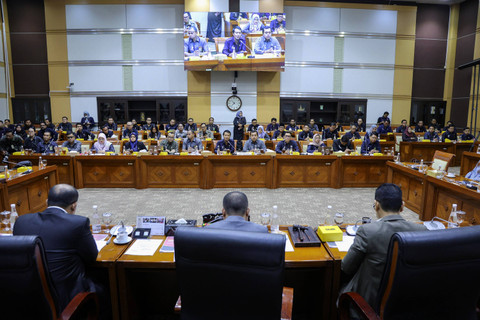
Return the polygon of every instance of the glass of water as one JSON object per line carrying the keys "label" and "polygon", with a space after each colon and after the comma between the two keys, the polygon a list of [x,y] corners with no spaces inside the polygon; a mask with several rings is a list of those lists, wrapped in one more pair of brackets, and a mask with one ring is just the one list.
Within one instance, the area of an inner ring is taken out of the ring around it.
{"label": "glass of water", "polygon": [[1,222],[4,226],[4,230],[7,231],[14,231],[9,227],[10,219],[10,212],[8,211],[2,211],[4,212],[0,212]]}
{"label": "glass of water", "polygon": [[343,224],[344,222],[344,214],[342,213],[335,213],[334,220],[335,223],[339,226]]}
{"label": "glass of water", "polygon": [[457,217],[457,223],[459,227],[463,221],[465,221],[466,216],[466,212],[464,211],[456,211]]}
{"label": "glass of water", "polygon": [[110,226],[112,222],[113,216],[112,218],[112,213],[106,212],[102,214],[103,222],[105,224],[107,233],[111,232],[110,231]]}
{"label": "glass of water", "polygon": [[266,226],[270,224],[270,214],[268,213],[262,213],[261,216],[261,224]]}

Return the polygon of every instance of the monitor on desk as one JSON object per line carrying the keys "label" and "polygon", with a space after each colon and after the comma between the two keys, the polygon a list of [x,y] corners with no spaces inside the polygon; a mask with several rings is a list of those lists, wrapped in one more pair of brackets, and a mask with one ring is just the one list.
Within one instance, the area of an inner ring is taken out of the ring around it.
{"label": "monitor on desk", "polygon": [[237,12],[185,12],[183,17],[184,37],[184,69],[192,71],[283,71],[285,64],[285,13]]}

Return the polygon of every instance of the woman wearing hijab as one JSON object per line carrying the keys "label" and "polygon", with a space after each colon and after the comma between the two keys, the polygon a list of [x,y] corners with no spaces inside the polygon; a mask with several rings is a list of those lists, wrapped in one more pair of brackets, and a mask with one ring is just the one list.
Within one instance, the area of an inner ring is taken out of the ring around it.
{"label": "woman wearing hijab", "polygon": [[243,113],[242,111],[238,111],[236,114],[236,116],[233,122],[234,138],[234,140],[243,140],[244,131],[244,127],[246,124],[246,120],[244,116],[243,118]]}
{"label": "woman wearing hijab", "polygon": [[377,134],[378,136],[377,129],[377,124],[376,126],[375,124],[371,126],[369,130],[368,129],[365,135],[364,140],[369,138],[369,136],[373,133]]}
{"label": "woman wearing hijab", "polygon": [[127,150],[133,152],[137,152],[143,150],[148,150],[142,141],[138,141],[138,133],[135,131],[134,131],[130,134],[129,138],[130,140],[124,146],[124,150]]}
{"label": "woman wearing hijab", "polygon": [[257,33],[262,32],[262,31],[264,27],[263,23],[261,22],[258,14],[253,14],[251,17],[250,21],[245,27],[242,31],[242,33],[248,34],[251,33]]}
{"label": "woman wearing hijab", "polygon": [[18,124],[15,126],[15,130],[14,134],[20,137],[24,140],[25,140],[27,135],[23,128],[20,124]]}
{"label": "woman wearing hijab", "polygon": [[258,137],[259,139],[270,140],[270,136],[266,133],[263,127],[263,126],[260,125],[257,130],[258,134]]}
{"label": "woman wearing hijab", "polygon": [[403,131],[402,136],[402,141],[407,142],[414,142],[418,140],[418,139],[414,131],[413,131],[411,127],[407,127],[407,129]]}
{"label": "woman wearing hijab", "polygon": [[98,138],[97,142],[95,142],[92,148],[93,151],[94,149],[97,153],[114,152],[115,152],[114,147],[109,141],[108,142],[106,136],[104,133],[100,133],[98,136]]}
{"label": "woman wearing hijab", "polygon": [[311,153],[319,151],[319,148],[320,150],[322,146],[325,147],[325,145],[322,140],[321,137],[321,135],[317,133],[313,137],[312,142],[310,142],[307,148],[307,153]]}
{"label": "woman wearing hijab", "polygon": [[81,120],[81,125],[82,123],[83,128],[88,130],[91,131],[95,122],[93,118],[94,117],[91,117],[88,111],[84,111],[84,116]]}

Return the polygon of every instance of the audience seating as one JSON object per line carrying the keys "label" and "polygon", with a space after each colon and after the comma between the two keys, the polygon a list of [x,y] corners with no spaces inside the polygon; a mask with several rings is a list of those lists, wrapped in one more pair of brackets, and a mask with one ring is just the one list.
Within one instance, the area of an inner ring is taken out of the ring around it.
{"label": "audience seating", "polygon": [[81,292],[77,295],[61,313],[58,307],[57,295],[51,279],[41,238],[35,236],[13,236],[9,237],[0,237],[0,299],[2,306],[1,319],[98,319],[98,305],[96,293]]}
{"label": "audience seating", "polygon": [[480,297],[480,245],[480,226],[421,232],[401,232],[393,235],[389,245],[387,261],[376,303],[372,307],[358,294],[353,292],[345,293],[339,299],[340,319],[350,319],[349,312],[349,307],[353,307],[365,319],[468,319],[472,320],[477,319],[476,305]]}

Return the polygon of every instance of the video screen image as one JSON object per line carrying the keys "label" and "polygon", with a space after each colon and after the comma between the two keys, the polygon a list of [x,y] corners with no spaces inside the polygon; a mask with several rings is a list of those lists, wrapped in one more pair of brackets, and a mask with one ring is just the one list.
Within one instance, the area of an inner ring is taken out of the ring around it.
{"label": "video screen image", "polygon": [[231,12],[185,12],[183,17],[184,27],[184,69],[192,71],[284,71],[285,59],[285,32],[286,18],[284,13]]}

